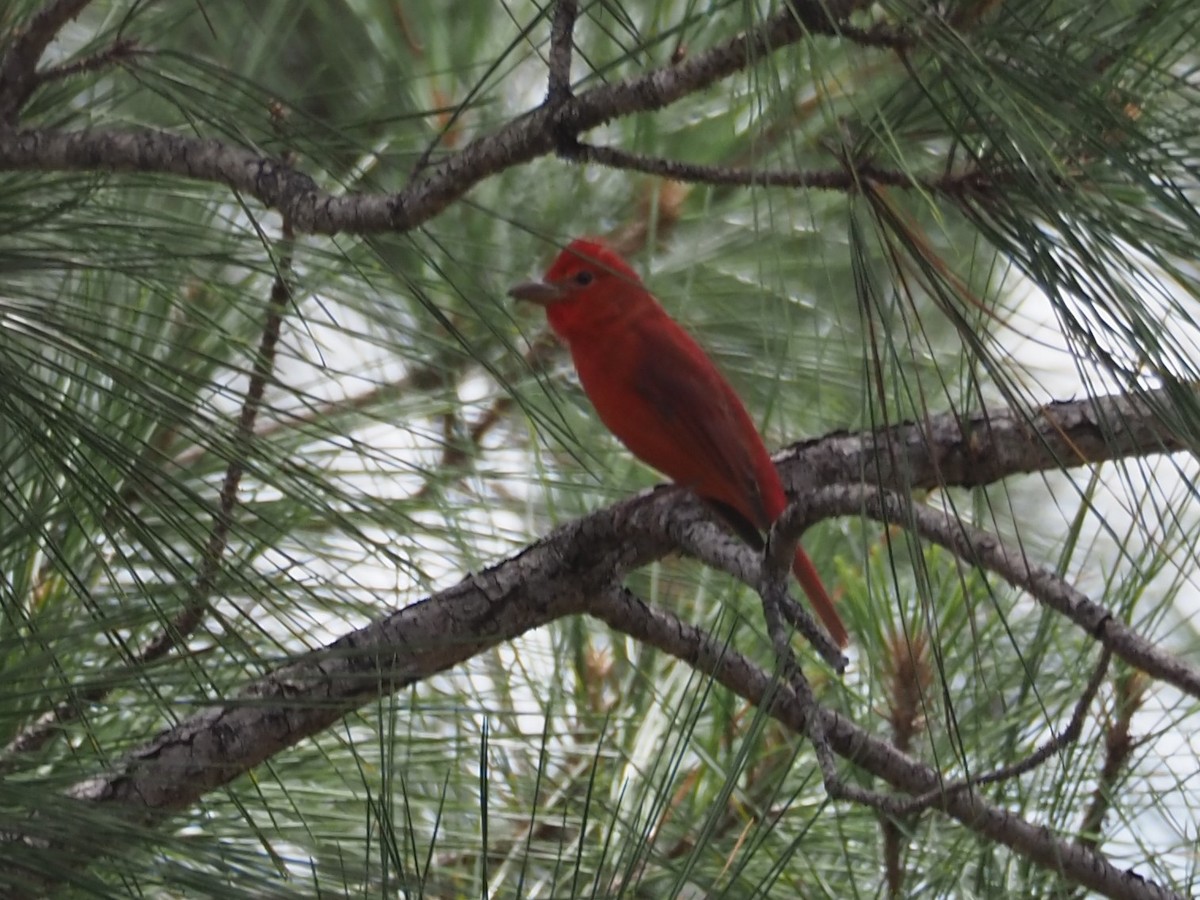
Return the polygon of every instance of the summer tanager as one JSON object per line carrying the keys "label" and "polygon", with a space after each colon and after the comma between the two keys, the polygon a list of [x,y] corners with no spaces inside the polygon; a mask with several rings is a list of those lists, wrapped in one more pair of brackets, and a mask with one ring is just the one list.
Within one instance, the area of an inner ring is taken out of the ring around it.
{"label": "summer tanager", "polygon": [[[566,246],[540,280],[513,287],[509,296],[544,306],[550,326],[569,347],[580,381],[603,422],[634,455],[704,499],[751,547],[762,548],[763,534],[787,507],[781,480],[743,403],[704,351],[663,309],[630,266],[613,249],[598,241],[581,238]],[[840,647],[848,644],[848,634],[808,556],[798,547],[792,569],[814,609]]]}

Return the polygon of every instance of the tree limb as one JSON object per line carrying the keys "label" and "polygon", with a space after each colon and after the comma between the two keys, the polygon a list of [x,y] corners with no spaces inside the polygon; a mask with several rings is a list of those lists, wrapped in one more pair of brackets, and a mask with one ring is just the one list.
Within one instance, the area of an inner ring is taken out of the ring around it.
{"label": "tree limb", "polygon": [[[648,607],[626,592],[592,608],[589,612],[620,631],[679,658],[700,671],[710,673],[715,680],[797,732],[804,732],[804,715],[809,709],[784,685],[720,641],[659,609]],[[977,793],[968,791],[944,796],[933,805],[979,835],[1009,847],[1035,863],[1061,873],[1080,884],[1111,898],[1177,898],[1181,896],[1131,871],[1118,868],[1102,855],[1094,853],[981,798]],[[906,793],[918,796],[936,790],[942,782],[941,774],[864,730],[835,711],[818,706],[821,728],[834,752]]]}
{"label": "tree limb", "polygon": [[[922,795],[938,789],[941,775],[829,709],[800,702],[789,688],[722,643],[662,610],[646,606],[626,591],[608,590],[608,574],[597,577],[597,570],[629,563],[631,557],[603,549],[614,535],[586,519],[562,529],[510,561],[344,637],[253,684],[232,701],[193,716],[126,756],[113,770],[76,785],[68,793],[74,799],[120,807],[140,823],[152,825],[284,749],[328,727],[354,708],[457,664],[497,644],[563,616],[588,612],[616,629],[684,660],[797,731],[804,732],[805,714],[818,716],[817,725],[835,753],[909,794]],[[1136,898],[1177,896],[1132,872],[1121,871],[1098,852],[1064,840],[968,791],[940,796],[933,804],[968,828],[1111,898]],[[636,518],[638,503],[621,505]],[[73,859],[90,850],[72,847]]]}
{"label": "tree limb", "polygon": [[1109,651],[1136,669],[1175,686],[1193,697],[1200,698],[1200,669],[1138,634],[1104,606],[1091,600],[1049,569],[1031,562],[1025,554],[1007,546],[994,535],[973,527],[954,516],[908,502],[896,495],[857,485],[840,485],[821,489],[805,501],[813,521],[835,516],[865,514],[882,522],[912,528],[923,537],[951,551],[960,559],[998,574],[1011,584],[1025,590],[1039,602],[1071,620]]}
{"label": "tree limb", "polygon": [[68,132],[0,126],[0,169],[32,171],[97,170],[169,174],[228,186],[283,214],[297,233],[317,233],[407,231],[431,219],[488,176],[558,150],[564,134],[575,136],[619,117],[658,110],[753,65],[772,52],[812,34],[836,35],[841,20],[859,4],[850,0],[795,0],[760,25],[680,62],[540,106],[418,173],[399,194],[335,195],[319,188],[313,178],[280,161],[214,139],[192,138],[153,129],[118,131],[100,129]]}
{"label": "tree limb", "polygon": [[972,169],[922,178],[908,171],[883,169],[872,165],[861,165],[832,170],[770,169],[754,169],[732,166],[699,164],[636,153],[618,148],[584,143],[578,145],[573,156],[576,161],[643,173],[681,182],[723,186],[758,187],[777,187],[856,192],[861,182],[867,180],[898,188],[919,187],[924,190],[957,198],[989,190],[1005,178],[1001,173]]}
{"label": "tree limb", "polygon": [[903,491],[985,486],[1016,474],[1056,470],[1109,461],[1192,449],[1196,442],[1183,423],[1174,426],[1159,414],[1180,402],[1170,388],[1048,403],[1036,410],[989,409],[964,417],[947,413],[927,416],[922,422],[906,423],[870,432],[833,434],[792,445],[775,459],[791,493],[800,493],[820,485],[868,483],[880,488]]}
{"label": "tree limb", "polygon": [[[308,654],[249,686],[237,697],[191,717],[68,792],[73,799],[112,806],[149,825],[185,807],[286,748],[322,730],[361,705],[462,662],[483,651],[564,616],[588,612],[618,628],[714,673],[720,682],[756,702],[776,687],[768,675],[666,612],[631,606],[626,593],[610,590],[629,571],[706,540],[739,577],[757,578],[761,557],[740,546],[734,551],[701,503],[677,488],[657,488],[565,525],[522,552],[477,575]],[[875,511],[887,520],[909,521],[865,492],[879,489],[837,485],[837,477],[853,481],[865,471],[887,472],[904,485],[919,486],[933,459],[942,460],[941,474],[951,483],[976,483],[983,470],[995,476],[1063,466],[1066,445],[1077,463],[1180,447],[1180,440],[1153,416],[1153,395],[1136,399],[1120,396],[1049,405],[1032,420],[995,410],[965,421],[946,416],[857,436],[841,435],[790,450],[781,463],[786,481],[808,483],[810,508],[825,515]],[[1111,897],[1171,896],[1159,887],[1119,871],[1093,850],[1058,840],[1049,832],[986,802],[971,790],[940,797],[934,805],[976,831]],[[836,714],[822,709],[814,726],[834,752],[910,795],[928,794],[942,784],[938,774]],[[968,541],[956,550],[1043,596],[1042,573],[1025,563],[1004,562],[1003,549]],[[796,726],[800,707],[788,688],[779,688],[770,711]],[[1102,642],[1121,655],[1118,624],[1106,615],[1096,622]],[[1160,671],[1165,652],[1154,649],[1151,670],[1174,683],[1177,670]],[[1095,432],[1096,416],[1106,422],[1107,445]],[[814,474],[834,485],[814,492]],[[613,596],[621,596],[625,618],[618,617]],[[99,848],[72,848],[73,853],[99,852]],[[865,466],[872,453],[881,466]]]}

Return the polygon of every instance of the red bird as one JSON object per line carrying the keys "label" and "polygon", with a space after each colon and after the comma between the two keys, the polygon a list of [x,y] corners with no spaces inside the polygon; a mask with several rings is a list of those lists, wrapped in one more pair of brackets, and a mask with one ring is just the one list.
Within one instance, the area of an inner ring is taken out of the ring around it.
{"label": "red bird", "polygon": [[[540,281],[518,284],[508,295],[544,306],[550,326],[569,348],[582,385],[603,422],[633,454],[709,503],[747,543],[756,548],[763,547],[762,533],[784,512],[787,503],[781,480],[742,401],[703,350],[664,310],[630,266],[612,248],[596,240],[576,239],[561,252]],[[814,609],[840,647],[848,644],[848,634],[809,557],[798,547],[792,570]]]}

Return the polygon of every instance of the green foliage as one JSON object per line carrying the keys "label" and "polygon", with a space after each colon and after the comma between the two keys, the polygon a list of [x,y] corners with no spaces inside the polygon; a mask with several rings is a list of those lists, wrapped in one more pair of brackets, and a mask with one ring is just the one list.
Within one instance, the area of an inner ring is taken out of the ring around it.
{"label": "green foliage", "polygon": [[[666,110],[617,120],[587,137],[640,153],[712,165],[858,173],[855,190],[806,191],[698,185],[677,196],[641,175],[545,158],[498,173],[423,228],[400,235],[283,238],[278,216],[221,186],[158,175],[0,173],[0,743],[65,701],[78,717],[37,751],[0,757],[0,822],[35,820],[37,834],[103,844],[111,854],[75,874],[66,896],[873,896],[883,892],[880,822],[871,811],[828,804],[810,747],[680,663],[584,621],[566,621],[359,711],[326,735],[286,751],[159,829],[79,810],[60,794],[167,727],[288,659],[504,557],[556,525],[654,482],[596,423],[560,356],[541,369],[524,358],[543,325],[503,296],[572,236],[644,224],[651,236],[633,259],[659,297],[712,351],[776,445],[837,429],[867,428],[1002,400],[1030,410],[1064,384],[1063,394],[1177,385],[1168,420],[1195,435],[1197,214],[1194,205],[1200,121],[1194,72],[1200,8],[1189,2],[964,1],[946,4],[876,3],[853,21],[901,26],[913,41],[903,54],[816,35]],[[115,65],[46,83],[24,114],[28,127],[158,127],[285,156],[332,192],[397,190],[427,153],[435,161],[542,101],[551,5],[327,0],[159,4],[98,0],[62,33],[47,64],[71,63],[135,37],[139,52]],[[1020,758],[1065,722],[1093,661],[1088,642],[1007,588],[908,536],[853,523],[828,523],[804,539],[854,623],[855,665],[844,682],[819,674],[820,698],[889,740],[899,666],[907,657],[920,700],[909,752],[959,778]],[[939,495],[931,500],[1014,542],[1182,653],[1192,653],[1197,511],[1191,458],[1129,463]],[[779,4],[705,0],[581,3],[574,76],[580,92],[695,53],[759,22]],[[1098,839],[1118,860],[1186,891],[1195,884],[1194,815],[1179,806],[1196,773],[1166,768],[1144,743],[1104,789],[1111,807]],[[1057,877],[935,815],[901,823],[905,890],[933,897],[1065,894]],[[668,562],[636,576],[634,588],[770,666],[757,598],[694,564]],[[1078,745],[1025,778],[991,787],[991,799],[1069,835],[1096,791],[1119,680]],[[237,432],[276,274],[292,284],[278,355],[252,441]],[[1174,742],[1194,765],[1195,702],[1156,687],[1134,723],[1138,738]],[[184,609],[200,600],[212,606],[185,648],[148,667],[129,662]],[[211,543],[231,462],[245,469],[219,566]],[[4,843],[0,863],[52,874],[73,864]],[[24,0],[0,15],[5,31],[42,5]],[[911,174],[922,187],[888,187],[870,171]]]}

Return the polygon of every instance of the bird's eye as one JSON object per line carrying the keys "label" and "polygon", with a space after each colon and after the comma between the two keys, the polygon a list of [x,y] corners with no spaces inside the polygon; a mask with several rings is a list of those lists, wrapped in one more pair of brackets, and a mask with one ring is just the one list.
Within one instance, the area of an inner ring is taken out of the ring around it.
{"label": "bird's eye", "polygon": [[580,286],[585,286],[589,284],[593,281],[593,274],[589,271],[585,270],[578,272],[574,278],[575,283]]}

